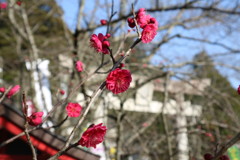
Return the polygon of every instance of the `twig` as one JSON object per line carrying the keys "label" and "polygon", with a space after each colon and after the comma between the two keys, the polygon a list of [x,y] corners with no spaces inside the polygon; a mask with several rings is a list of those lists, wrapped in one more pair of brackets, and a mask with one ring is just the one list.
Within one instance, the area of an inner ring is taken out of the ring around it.
{"label": "twig", "polygon": [[[12,142],[18,138],[24,135],[26,133],[24,132],[21,133],[5,141],[0,144],[0,148],[5,146],[6,145]],[[35,130],[40,129],[40,127],[35,127],[31,129],[26,131],[27,132],[29,133]]]}
{"label": "twig", "polygon": [[[120,58],[119,59],[115,64],[110,71],[112,71],[116,69],[123,60],[127,58],[125,57],[128,57],[130,54],[133,48],[140,42],[141,42],[141,39],[137,39],[128,50],[125,55]],[[96,73],[105,73],[103,72],[98,72],[102,67],[110,62],[111,61],[106,61],[108,62],[105,62],[95,70],[93,74]],[[105,72],[108,73],[109,71]]]}
{"label": "twig", "polygon": [[117,146],[116,155],[116,160],[121,160],[121,148],[122,144],[121,142],[122,136],[121,134],[123,126],[122,125],[122,117],[124,113],[123,106],[124,102],[122,101],[121,100],[120,106],[120,110],[117,115],[117,135],[116,142]]}
{"label": "twig", "polygon": [[162,108],[161,116],[163,123],[165,135],[167,140],[167,144],[168,152],[169,160],[173,160],[172,154],[173,156],[171,141],[170,137],[168,136],[169,134],[169,130],[167,122],[166,117],[164,114],[164,110],[167,104],[168,98],[168,88],[169,80],[170,76],[169,78],[169,74],[168,72],[165,79],[164,88],[164,100]]}
{"label": "twig", "polygon": [[27,138],[28,143],[29,143],[33,156],[33,160],[37,160],[36,150],[35,149],[31,141],[30,136],[28,132],[28,128],[27,130],[28,126],[28,123],[25,124],[25,128],[24,132]]}
{"label": "twig", "polygon": [[106,74],[110,72],[112,70],[109,70],[105,72],[95,72],[98,74]]}
{"label": "twig", "polygon": [[28,127],[29,125],[27,119],[27,114],[28,106],[26,104],[26,99],[24,91],[22,95],[23,112],[25,119],[25,126],[24,124],[25,129],[24,132],[27,138],[27,142],[29,143],[33,156],[33,160],[37,160],[36,150],[35,149],[31,141],[30,136],[28,132]]}
{"label": "twig", "polygon": [[[137,135],[138,142],[139,141],[144,152],[148,154],[151,152],[149,150],[146,146],[146,144],[144,144],[143,139],[140,134],[139,131],[140,130],[136,127],[135,123],[134,125],[132,120],[130,120],[126,115],[123,119],[133,128],[133,132]],[[129,145],[125,145],[124,147],[131,146]]]}
{"label": "twig", "polygon": [[139,39],[135,40],[135,41],[130,48],[130,50],[129,48],[125,55],[120,58],[115,64],[111,70],[111,71],[115,70],[124,59],[126,59],[126,56],[127,58],[130,54],[133,48],[140,42],[141,42],[141,39]]}
{"label": "twig", "polygon": [[80,0],[78,16],[77,23],[77,30],[80,30],[81,28],[81,21],[83,16],[83,12],[85,1],[86,0]]}
{"label": "twig", "polygon": [[224,154],[227,150],[229,148],[239,141],[240,139],[240,131],[237,135],[230,140],[224,145],[223,145],[219,151],[217,152],[212,160],[219,160],[217,159],[221,157],[220,156]]}
{"label": "twig", "polygon": [[0,99],[0,103],[3,101],[7,94],[10,90],[12,87],[11,85],[9,88],[8,86],[8,88],[4,93]]}
{"label": "twig", "polygon": [[104,61],[104,57],[106,57],[104,55],[106,54],[102,54],[101,65],[99,66],[103,65]]}
{"label": "twig", "polygon": [[111,17],[110,15],[107,27],[106,34],[109,33],[110,28],[110,24],[113,17],[117,12],[114,12],[114,0],[112,0],[111,13]]}
{"label": "twig", "polygon": [[[14,10],[15,11],[13,7],[10,7],[9,10],[8,15],[10,22],[16,31],[22,36],[24,40],[28,40],[28,38],[26,34],[27,33],[25,33],[23,28],[19,27],[20,26],[16,19],[15,18],[15,14]],[[9,2],[13,3],[14,1],[12,0]]]}
{"label": "twig", "polygon": [[141,39],[141,36],[140,29],[137,22],[136,18],[136,14],[134,10],[134,6],[132,3],[132,13],[134,17],[134,19],[135,25],[137,30],[138,38]]}
{"label": "twig", "polygon": [[[21,8],[21,12],[25,29],[26,30],[26,34],[29,42],[30,43],[32,52],[33,60],[36,64],[35,64],[31,62],[31,67],[34,67],[30,69],[36,72],[38,80],[37,80],[39,84],[41,96],[41,98],[43,102],[44,109],[48,111],[47,105],[44,93],[43,92],[42,76],[41,75],[38,68],[39,51],[39,49],[37,47],[34,36],[32,32],[32,30],[30,26],[28,16],[24,8]],[[34,80],[34,83],[36,83],[36,80]]]}
{"label": "twig", "polygon": [[113,64],[113,66],[116,62],[113,56],[112,49],[111,50],[108,46],[109,53],[110,51],[110,56],[112,60]]}
{"label": "twig", "polygon": [[[68,118],[68,116],[66,116],[60,123],[51,127],[48,128],[56,128],[61,126]],[[49,129],[47,128],[42,128],[45,129]]]}

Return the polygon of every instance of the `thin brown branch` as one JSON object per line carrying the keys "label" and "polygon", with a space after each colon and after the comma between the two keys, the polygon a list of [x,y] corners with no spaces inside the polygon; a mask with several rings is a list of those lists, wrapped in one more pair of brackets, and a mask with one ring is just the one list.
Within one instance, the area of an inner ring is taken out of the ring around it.
{"label": "thin brown branch", "polygon": [[80,1],[79,4],[79,8],[77,22],[77,30],[80,30],[81,28],[81,23],[83,15],[83,11],[85,3],[85,0],[78,0]]}
{"label": "thin brown branch", "polygon": [[139,40],[140,38],[141,40],[141,36],[140,29],[137,22],[136,17],[137,19],[136,14],[134,9],[134,5],[132,3],[132,13],[134,17],[134,21],[136,28]]}
{"label": "thin brown branch", "polygon": [[33,160],[37,160],[37,156],[36,151],[32,143],[30,136],[28,132],[28,127],[29,125],[27,119],[27,113],[28,107],[26,103],[26,99],[25,92],[23,92],[22,97],[23,113],[23,114],[25,118],[25,126],[24,124],[25,129],[24,132],[27,138],[27,141],[30,146],[32,152],[33,158]]}
{"label": "thin brown branch", "polygon": [[0,99],[0,103],[2,103],[2,102],[6,96],[8,92],[9,92],[12,87],[12,86],[8,87],[7,89],[1,97]]}
{"label": "thin brown branch", "polygon": [[110,26],[112,19],[117,12],[114,12],[114,0],[112,0],[111,13],[111,14],[108,21],[107,26],[106,34],[110,32],[110,27],[112,26]]}
{"label": "thin brown branch", "polygon": [[172,149],[171,140],[169,136],[168,137],[169,133],[169,128],[167,123],[166,114],[165,116],[163,112],[167,104],[168,100],[168,86],[170,79],[170,75],[168,72],[165,79],[164,88],[164,98],[161,114],[161,119],[163,123],[164,130],[167,141],[168,154],[169,160],[173,160],[173,153]]}
{"label": "thin brown branch", "polygon": [[116,160],[121,160],[121,150],[122,142],[121,144],[122,138],[122,130],[123,126],[122,121],[122,117],[124,113],[123,106],[124,103],[122,101],[120,104],[120,110],[117,115],[117,134],[116,143],[117,147],[115,148],[117,148],[116,153]]}
{"label": "thin brown branch", "polygon": [[220,156],[224,154],[227,150],[229,148],[235,144],[240,140],[240,133],[239,133],[234,137],[221,147],[219,151],[217,152],[212,160],[219,160],[217,159],[221,157]]}

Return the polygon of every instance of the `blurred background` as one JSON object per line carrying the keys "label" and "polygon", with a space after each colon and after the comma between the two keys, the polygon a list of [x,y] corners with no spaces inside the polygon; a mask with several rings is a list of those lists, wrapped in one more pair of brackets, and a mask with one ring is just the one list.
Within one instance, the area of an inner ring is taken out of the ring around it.
{"label": "blurred background", "polygon": [[[239,73],[240,69],[240,43],[239,39],[240,35],[239,21],[240,11],[240,0],[234,0],[113,0],[22,0],[20,5],[16,5],[16,0],[0,1],[2,3],[7,3],[7,8],[0,8],[0,87],[6,87],[19,84],[27,94],[27,98],[34,111],[44,111],[46,115],[58,102],[67,97],[69,93],[101,64],[102,54],[96,53],[89,43],[91,35],[101,33],[106,34],[107,26],[100,23],[101,18],[109,21],[112,10],[117,13],[113,16],[109,28],[111,48],[117,60],[127,51],[137,37],[137,33],[127,26],[127,18],[132,17],[132,3],[136,12],[140,8],[145,8],[148,14],[156,18],[159,24],[158,33],[154,40],[148,44],[141,43],[135,47],[131,54],[124,63],[124,68],[131,71],[133,78],[130,89],[122,94],[114,95],[105,89],[94,103],[86,119],[76,135],[74,140],[78,140],[82,132],[92,123],[104,123],[108,129],[104,143],[99,145],[96,149],[84,149],[100,155],[102,160],[201,160],[206,152],[213,153],[220,144],[229,140],[240,131],[240,103],[237,91],[240,79]],[[84,108],[89,97],[106,78],[107,74],[94,74],[92,78],[83,84],[68,101],[80,103]],[[51,131],[55,134],[64,137],[68,136],[77,119],[69,119],[60,127]],[[49,119],[48,124],[56,124],[66,116],[65,109],[65,103]],[[239,144],[235,144],[227,153],[232,160],[240,160]],[[21,93],[6,101],[17,108],[21,109]],[[73,66],[78,59],[84,63],[84,72],[78,73]],[[112,64],[108,63],[99,71],[106,72],[111,68]],[[105,61],[109,61],[111,56],[105,55]],[[65,94],[61,95],[59,90],[64,90]]]}

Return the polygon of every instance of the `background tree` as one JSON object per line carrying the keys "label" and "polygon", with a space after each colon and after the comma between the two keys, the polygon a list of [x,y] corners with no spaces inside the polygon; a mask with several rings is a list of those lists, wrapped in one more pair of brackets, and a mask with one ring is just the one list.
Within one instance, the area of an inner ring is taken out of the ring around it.
{"label": "background tree", "polygon": [[[34,61],[39,58],[50,60],[50,89],[53,96],[53,105],[62,102],[62,98],[59,94],[59,89],[65,89],[67,97],[76,88],[76,84],[80,83],[94,71],[102,62],[106,63],[93,78],[80,86],[75,92],[74,96],[71,96],[61,104],[55,115],[49,118],[55,125],[67,115],[63,112],[68,101],[76,101],[83,105],[87,104],[91,94],[104,80],[112,64],[110,56],[96,53],[89,45],[89,37],[94,33],[111,33],[110,40],[114,58],[118,59],[124,54],[132,43],[138,36],[135,31],[128,32],[127,18],[132,17],[131,4],[132,2],[136,11],[142,7],[146,8],[147,13],[157,18],[159,25],[157,36],[151,44],[139,44],[132,52],[130,57],[125,61],[125,68],[130,70],[134,76],[140,77],[135,86],[119,96],[122,105],[131,97],[135,97],[138,88],[149,82],[162,82],[167,83],[174,79],[187,84],[193,79],[200,79],[207,78],[211,80],[211,85],[200,96],[184,94],[184,98],[194,104],[202,105],[203,109],[202,115],[193,123],[191,118],[188,119],[189,142],[190,148],[189,157],[193,159],[202,159],[202,155],[207,152],[213,152],[218,143],[226,142],[232,136],[239,132],[239,102],[234,81],[239,80],[238,74],[239,70],[239,31],[238,27],[239,21],[239,0],[228,1],[224,0],[215,0],[203,1],[199,0],[185,1],[161,1],[157,0],[147,1],[114,1],[102,0],[90,1],[80,0],[78,4],[73,4],[79,8],[75,18],[74,26],[68,26],[63,19],[63,12],[67,6],[58,6],[62,1],[24,1],[21,6],[14,5],[15,0],[9,0],[9,8],[0,12],[0,56],[3,61],[1,65],[3,69],[1,86],[7,86],[19,83],[27,91],[29,98],[33,99],[35,94],[31,72],[25,66],[25,61]],[[80,134],[89,123],[93,123],[103,115],[96,117],[96,110],[99,108],[108,112],[105,116],[107,120],[109,131],[113,129],[118,131],[117,135],[113,141],[111,135],[106,136],[105,149],[110,156],[110,141],[117,142],[117,153],[111,156],[121,160],[133,154],[138,159],[147,157],[151,159],[177,159],[176,125],[175,125],[176,117],[160,114],[130,112],[123,109],[118,110],[108,109],[112,106],[102,103],[109,91],[104,91],[94,104],[95,108],[91,110],[86,119],[73,140],[78,140]],[[68,119],[64,125],[55,129],[56,133],[67,137],[76,120]],[[168,90],[164,92],[153,93],[154,99],[162,102],[177,98]],[[84,64],[84,72],[78,73],[74,67],[76,60],[81,60]],[[100,24],[100,19],[106,19],[110,24],[105,26]],[[12,100],[17,106],[21,106],[20,98]],[[202,145],[196,145],[196,141],[201,141]]]}

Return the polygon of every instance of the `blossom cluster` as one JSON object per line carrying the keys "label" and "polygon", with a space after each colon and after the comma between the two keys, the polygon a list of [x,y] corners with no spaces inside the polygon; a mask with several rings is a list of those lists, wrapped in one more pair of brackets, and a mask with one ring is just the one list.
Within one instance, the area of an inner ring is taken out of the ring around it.
{"label": "blossom cluster", "polygon": [[[91,125],[83,134],[81,138],[78,143],[79,145],[87,147],[92,147],[96,148],[96,145],[100,143],[104,140],[104,137],[106,133],[107,128],[105,127],[107,126],[102,126],[102,122],[101,124],[95,125]],[[66,110],[69,117],[76,117],[80,116],[82,109],[81,105],[80,105],[77,103],[68,103],[67,107],[66,105]]]}
{"label": "blossom cluster", "polygon": [[104,140],[104,137],[106,133],[107,128],[106,126],[102,126],[102,123],[101,123],[97,125],[95,125],[93,124],[89,126],[87,130],[83,133],[81,138],[78,143],[79,145],[87,147],[92,147],[96,148],[96,145],[100,143]]}
{"label": "blossom cluster", "polygon": [[[137,23],[143,31],[142,30],[142,35],[141,39],[143,43],[148,43],[152,41],[156,35],[157,34],[158,24],[157,20],[149,15],[147,15],[144,8],[140,8],[136,15],[136,19]],[[129,27],[133,28],[135,27],[135,23],[134,18],[128,18],[128,23]]]}
{"label": "blossom cluster", "polygon": [[109,54],[109,49],[108,49],[110,46],[110,42],[106,39],[110,38],[110,34],[106,34],[105,36],[101,33],[97,34],[99,35],[94,34],[92,35],[90,40],[90,44],[96,51],[97,52],[105,54]]}
{"label": "blossom cluster", "polygon": [[43,112],[36,112],[31,115],[32,116],[27,117],[27,120],[29,124],[33,126],[37,126],[41,124],[42,122],[42,120]]}
{"label": "blossom cluster", "polygon": [[[122,70],[123,65],[120,65],[120,67],[110,72],[106,79],[106,88],[112,92],[112,93],[117,94],[121,93],[125,91],[129,88],[132,79],[130,71],[123,69]],[[136,18],[137,24],[143,29],[141,39],[143,43],[147,43],[151,42],[154,38],[156,36],[158,27],[158,23],[155,18],[154,18],[149,15],[147,15],[144,8],[141,8],[137,13]],[[109,54],[110,52],[110,42],[107,40],[110,36],[110,34],[106,34],[105,36],[101,33],[97,34],[99,35],[94,34],[91,36],[90,41],[90,45],[98,52],[105,54]],[[128,23],[129,27],[134,28],[136,25],[134,19],[135,18],[128,18]],[[104,20],[100,21],[102,25],[106,25],[108,21]]]}
{"label": "blossom cluster", "polygon": [[[8,97],[6,98],[10,98],[14,95],[18,93],[21,87],[19,86],[21,85],[16,85],[10,89],[6,96]],[[0,90],[1,93],[4,93],[6,91],[5,87],[1,87]]]}
{"label": "blossom cluster", "polygon": [[15,85],[17,86],[12,87],[8,93],[7,92],[7,97],[10,98],[17,93],[18,93],[18,92],[20,89],[21,88],[20,85]]}
{"label": "blossom cluster", "polygon": [[[34,113],[30,116],[27,117],[27,120],[30,125],[35,126],[36,126],[42,123],[42,120],[43,112],[36,112]],[[21,87],[19,86],[21,85],[16,85],[12,87],[7,94],[6,93],[7,98],[11,98],[14,95],[18,93]],[[3,87],[1,87],[0,90],[1,93],[3,93],[7,90]]]}
{"label": "blossom cluster", "polygon": [[[92,147],[96,148],[96,145],[102,142],[103,142],[105,134],[106,134],[107,127],[106,126],[102,126],[102,123],[101,123],[97,125],[91,125],[82,135],[78,143],[80,145],[86,147]],[[69,117],[76,117],[80,116],[82,108],[78,103],[68,103],[66,107],[66,110]],[[41,124],[42,122],[42,120],[43,112],[36,112],[26,118],[29,124],[33,126],[37,126]]]}

